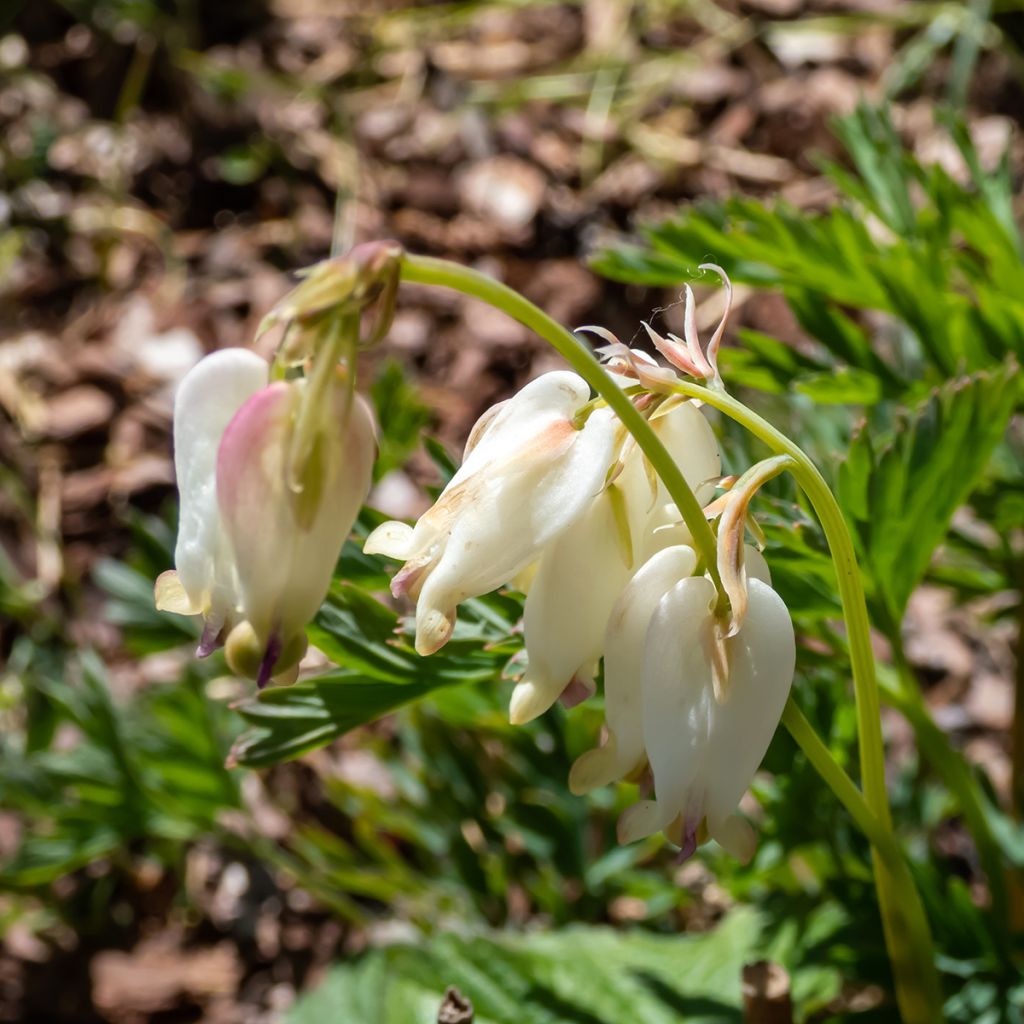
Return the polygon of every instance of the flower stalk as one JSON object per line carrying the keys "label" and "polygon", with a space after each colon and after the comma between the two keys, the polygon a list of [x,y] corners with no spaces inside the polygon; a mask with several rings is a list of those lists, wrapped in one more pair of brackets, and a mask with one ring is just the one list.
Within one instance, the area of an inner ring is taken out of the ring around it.
{"label": "flower stalk", "polygon": [[[847,628],[856,703],[863,795],[848,778],[791,699],[782,719],[815,768],[848,810],[871,843],[878,898],[900,1012],[905,1024],[935,1024],[943,1019],[941,992],[928,922],[912,876],[894,835],[886,787],[879,697],[865,597],[853,545],[838,503],[814,463],[793,441],[721,389],[680,380],[672,388],[680,395],[700,400],[731,417],[768,445],[775,455],[787,458],[770,464],[771,475],[788,469],[806,494],[820,520],[836,569],[840,597]],[[721,616],[730,606],[720,571],[716,538],[694,493],[655,431],[627,395],[575,336],[518,293],[482,273],[444,260],[403,254],[399,273],[404,281],[452,288],[500,309],[547,340],[607,404],[633,436],[675,503],[692,537],[692,544],[718,592],[716,613]]]}
{"label": "flower stalk", "polygon": [[[882,830],[891,835],[893,830],[886,783],[879,694],[865,595],[853,544],[841,509],[818,468],[796,443],[740,402],[725,393],[682,380],[675,389],[681,394],[699,399],[720,410],[760,439],[775,453],[793,459],[789,469],[819,518],[836,570],[840,599],[847,631],[858,723],[858,738],[864,798]],[[891,864],[881,856],[878,845],[873,842],[873,856],[878,896],[901,1014],[906,1024],[926,1024],[943,1021],[940,983],[934,962],[933,943],[923,906],[905,861]]]}
{"label": "flower stalk", "polygon": [[717,566],[715,536],[696,497],[680,470],[646,418],[639,412],[626,394],[571,332],[511,288],[475,270],[442,259],[404,254],[401,263],[401,279],[407,282],[447,287],[482,300],[510,315],[548,341],[566,361],[604,400],[636,440],[675,503],[692,537],[694,546],[706,567],[720,595],[724,594]]}

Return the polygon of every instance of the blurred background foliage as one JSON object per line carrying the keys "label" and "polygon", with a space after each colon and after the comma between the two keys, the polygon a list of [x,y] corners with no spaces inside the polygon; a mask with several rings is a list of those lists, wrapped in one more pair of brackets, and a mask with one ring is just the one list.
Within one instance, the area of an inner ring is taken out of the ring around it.
{"label": "blurred background foliage", "polygon": [[[652,312],[678,328],[678,288],[712,258],[737,284],[737,315],[723,362],[729,386],[808,448],[836,488],[863,557],[883,678],[894,812],[936,935],[951,1021],[1014,1022],[1024,1015],[1021,961],[1024,777],[1019,667],[1024,515],[1018,362],[1024,357],[1024,276],[1019,218],[1022,6],[1015,3],[576,3],[397,4],[73,2],[14,5],[0,15],[2,195],[0,199],[0,454],[0,808],[1,1019],[433,1021],[450,983],[473,1001],[479,1022],[742,1021],[741,968],[765,958],[787,969],[798,1021],[895,1020],[865,842],[781,729],[744,808],[761,832],[754,862],[741,867],[712,845],[682,866],[659,840],[618,848],[614,820],[635,796],[628,786],[573,798],[564,780],[600,730],[600,699],[513,730],[505,711],[519,656],[520,595],[505,592],[469,603],[452,643],[426,662],[413,654],[403,609],[385,599],[389,567],[349,543],[310,639],[319,653],[297,685],[253,696],[216,657],[194,663],[192,624],[152,610],[151,581],[172,562],[174,527],[167,453],[168,394],[178,372],[210,345],[244,344],[293,271],[338,245],[378,235],[483,264],[570,323],[604,321],[627,339]],[[356,532],[361,537],[386,514],[413,516],[446,478],[472,418],[517,382],[552,365],[536,343],[470,306],[409,290],[391,342],[368,360],[364,376],[382,427],[378,485]],[[831,565],[811,513],[781,480],[759,504],[774,577],[803,638],[795,698],[846,768],[857,776],[855,722]],[[716,418],[731,467],[760,455],[756,444]],[[702,319],[717,320],[714,291],[700,290]]]}

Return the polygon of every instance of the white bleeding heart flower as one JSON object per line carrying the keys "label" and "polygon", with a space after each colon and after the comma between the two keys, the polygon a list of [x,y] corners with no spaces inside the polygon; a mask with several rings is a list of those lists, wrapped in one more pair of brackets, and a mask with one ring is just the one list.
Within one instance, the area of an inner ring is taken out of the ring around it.
{"label": "white bleeding heart flower", "polygon": [[[690,546],[678,545],[659,550],[639,570],[621,594],[609,618],[604,641],[604,688],[607,741],[579,758],[570,770],[569,788],[578,795],[620,779],[640,779],[649,763],[653,773],[657,801],[646,801],[624,814],[619,837],[625,842],[663,829],[685,849],[695,844],[700,825],[706,817],[711,834],[740,856],[749,853],[748,828],[731,814],[764,753],[779,718],[792,677],[795,649],[789,615],[773,590],[764,557],[752,547],[746,548],[747,584],[759,618],[737,641],[725,641],[729,672],[723,691],[728,699],[719,708],[714,686],[714,586],[705,577],[692,577],[698,558]],[[756,657],[763,673],[756,687],[765,689],[750,698],[749,671]],[[775,647],[765,643],[765,636],[775,627],[780,631]],[[716,800],[705,804],[704,779]],[[742,743],[744,751],[728,749]]]}
{"label": "white bleeding heart flower", "polygon": [[[549,709],[560,697],[568,707],[592,694],[594,687],[593,678],[604,646],[606,625],[612,608],[636,567],[654,551],[673,543],[680,532],[658,531],[657,527],[669,524],[665,514],[667,497],[663,484],[648,472],[641,449],[630,443],[620,475],[563,534],[544,549],[531,582],[524,609],[524,636],[528,669],[513,692],[509,715],[514,724],[523,724]],[[720,475],[721,463],[717,440],[705,417],[692,402],[672,404],[664,414],[652,416],[651,425],[697,494],[707,493],[706,483]]]}
{"label": "white bleeding heart flower", "polygon": [[[717,593],[709,578],[691,576],[675,584],[659,601],[646,633],[641,681],[643,744],[653,777],[655,799],[642,801],[625,812],[619,822],[619,840],[626,843],[662,830],[689,856],[705,833],[743,861],[750,858],[755,844],[752,828],[734,812],[769,746],[788,696],[795,669],[795,638],[788,610],[772,588],[753,574],[759,570],[752,557],[748,569],[748,607],[742,626],[735,635],[724,639],[714,613]],[[723,653],[727,672],[719,668]]]}
{"label": "white bleeding heart flower", "polygon": [[176,570],[160,575],[155,590],[157,608],[167,611],[203,615],[205,628],[199,651],[200,657],[211,653],[223,628],[236,617],[238,601],[234,559],[219,510],[216,485],[217,455],[221,438],[229,423],[244,403],[268,383],[268,364],[252,351],[231,347],[203,358],[182,380],[176,392],[173,422],[175,470],[180,497],[178,532],[175,553]]}
{"label": "white bleeding heart flower", "polygon": [[162,574],[156,585],[157,608],[184,614],[201,614],[206,622],[199,653],[206,654],[224,640],[232,668],[262,684],[296,663],[305,649],[304,628],[326,595],[337,556],[369,489],[375,446],[372,416],[366,404],[339,379],[322,404],[317,449],[298,493],[288,482],[297,415],[307,394],[305,380],[268,383],[268,364],[248,350],[227,349],[203,359],[184,379],[176,397],[174,416],[175,463],[182,506],[175,557],[177,571]]}
{"label": "white bleeding heart flower", "polygon": [[594,499],[582,516],[544,550],[529,586],[524,608],[524,637],[528,667],[512,693],[509,718],[513,724],[523,724],[545,712],[560,696],[568,707],[592,694],[594,687],[593,679],[603,650],[604,625],[615,601],[631,574],[630,553],[623,549],[613,490],[607,489]]}
{"label": "white bleeding heart flower", "polygon": [[652,556],[631,579],[617,600],[607,620],[607,627],[603,638],[605,719],[608,735],[604,745],[582,755],[573,765],[568,778],[572,793],[580,794],[632,775],[646,764],[642,717],[643,701],[641,682],[648,628],[659,603],[672,586],[693,573],[698,557],[689,546],[680,545],[666,548]]}
{"label": "white bleeding heart flower", "polygon": [[536,560],[541,550],[576,522],[601,491],[614,456],[617,422],[608,409],[592,409],[581,428],[576,419],[591,398],[588,386],[577,374],[558,370],[534,379],[510,399],[484,414],[471,435],[464,462],[435,503],[413,527],[397,522],[384,523],[367,539],[364,550],[404,560],[405,564],[392,582],[392,592],[416,597],[416,650],[423,655],[435,652],[447,642],[454,628],[457,604],[508,583]]}

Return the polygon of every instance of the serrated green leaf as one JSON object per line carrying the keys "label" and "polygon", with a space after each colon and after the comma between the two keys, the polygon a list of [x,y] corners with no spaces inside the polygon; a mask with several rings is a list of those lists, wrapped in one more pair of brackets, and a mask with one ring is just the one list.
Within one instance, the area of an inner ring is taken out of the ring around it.
{"label": "serrated green leaf", "polygon": [[863,564],[873,583],[874,596],[889,622],[899,623],[912,589],[922,580],[933,554],[947,532],[955,511],[965,502],[987,466],[995,446],[1004,435],[1019,393],[1016,363],[1012,361],[998,370],[959,379],[941,388],[901,420],[893,436],[880,445],[866,428],[855,439],[839,476],[839,499],[855,530],[863,558]]}
{"label": "serrated green leaf", "polygon": [[[737,908],[714,930],[698,936],[664,936],[636,931],[623,933],[602,927],[575,927],[559,931],[521,935],[495,933],[465,936],[445,934],[418,945],[405,945],[374,951],[355,964],[336,967],[321,987],[298,1002],[287,1017],[289,1024],[342,1020],[349,1024],[434,1024],[447,986],[454,985],[473,1005],[477,1024],[652,1024],[726,1024],[743,1021],[740,985],[743,965],[753,960],[794,953],[792,940],[764,942],[760,916],[748,908]],[[807,998],[828,998],[838,987],[834,971],[804,976],[798,969],[794,978]]]}
{"label": "serrated green leaf", "polygon": [[869,372],[845,366],[832,372],[811,375],[797,379],[794,383],[795,389],[822,404],[842,404],[873,405],[882,399],[882,385],[878,378]]}

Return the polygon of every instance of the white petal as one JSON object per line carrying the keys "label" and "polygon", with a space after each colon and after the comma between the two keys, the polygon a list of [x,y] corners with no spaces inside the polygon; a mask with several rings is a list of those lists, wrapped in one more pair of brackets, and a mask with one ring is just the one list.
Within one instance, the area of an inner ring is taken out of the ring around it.
{"label": "white petal", "polygon": [[179,524],[175,558],[179,580],[193,607],[208,609],[211,617],[222,619],[232,611],[236,598],[231,554],[223,534],[216,493],[216,464],[218,447],[225,428],[244,402],[268,383],[268,363],[249,350],[230,347],[205,357],[183,378],[176,394],[174,413],[174,446],[175,466],[180,498]]}
{"label": "white petal", "polygon": [[[692,402],[685,402],[651,421],[653,428],[681,470],[686,481],[702,505],[711,496],[714,487],[706,481],[717,479],[721,472],[721,459],[716,437],[705,416]],[[644,558],[668,545],[688,542],[688,532],[684,526],[673,535],[656,537],[654,531],[672,522],[678,523],[681,518],[661,480],[652,481],[648,475],[649,466],[639,446],[632,446],[627,454],[619,481],[626,497],[635,550]]]}
{"label": "white petal", "polygon": [[572,767],[568,784],[573,792],[582,793],[628,775],[644,761],[643,698],[641,687],[648,630],[659,603],[671,588],[692,574],[697,560],[695,552],[687,546],[677,546],[660,551],[644,564],[630,581],[615,604],[609,616],[604,641],[605,660],[604,666],[605,716],[609,735],[606,745],[584,754]]}
{"label": "white petal", "polygon": [[721,458],[717,440],[710,424],[700,408],[691,401],[683,404],[664,416],[655,420],[652,425],[682,471],[687,482],[698,495],[699,501],[709,490],[700,486],[721,476]]}
{"label": "white petal", "polygon": [[370,490],[376,450],[374,422],[370,408],[362,396],[354,395],[346,422],[338,422],[338,445],[333,451],[325,470],[324,494],[309,530],[303,530],[296,524],[292,532],[293,542],[290,571],[285,588],[279,595],[280,627],[285,636],[301,630],[316,614],[328,590],[341,549]]}
{"label": "white petal", "polygon": [[770,587],[771,583],[771,573],[764,555],[755,547],[749,544],[744,546],[744,570],[747,580],[758,580]]}
{"label": "white petal", "polygon": [[541,435],[554,424],[570,420],[589,398],[590,388],[582,378],[570,371],[554,371],[542,375],[527,384],[511,398],[490,409],[483,414],[471,433],[474,442],[461,466],[445,490],[450,490],[483,467],[490,467],[505,460],[510,455],[517,457],[526,438]]}
{"label": "white petal", "polygon": [[[417,610],[417,650],[428,651],[446,640],[459,602],[495,589],[523,571],[545,547],[578,519],[601,490],[611,460],[616,424],[609,410],[596,410],[581,431],[564,432],[568,420],[543,420],[544,430],[520,436],[515,446],[507,445],[498,421],[489,429],[471,455],[467,466],[489,449],[498,453],[496,462],[477,464],[478,471],[460,480],[458,491],[447,490],[436,506],[419,521],[414,534],[414,557],[434,560],[421,588]],[[498,418],[509,415],[514,398]]]}
{"label": "white petal", "polygon": [[708,762],[708,796],[706,808],[709,829],[714,837],[735,810],[765,754],[780,719],[791,685],[795,669],[795,642],[792,621],[785,605],[775,591],[757,578],[749,580],[749,604],[741,632],[727,642],[730,669],[726,702],[713,706],[711,739]]}
{"label": "white petal", "polygon": [[363,545],[364,552],[371,555],[380,554],[392,558],[403,560],[407,559],[410,555],[412,548],[413,527],[405,523],[397,521],[389,521],[382,524],[370,533]]}
{"label": "white petal", "polygon": [[644,741],[654,780],[655,800],[642,802],[625,813],[619,823],[619,837],[624,843],[663,830],[681,816],[693,828],[699,823],[704,800],[711,708],[713,697],[711,665],[708,650],[712,620],[710,613],[717,595],[713,584],[704,577],[690,577],[675,585],[659,602],[647,633],[642,684]]}
{"label": "white petal", "polygon": [[600,495],[578,521],[545,548],[529,590],[524,609],[525,644],[529,663],[525,674],[513,692],[509,716],[513,724],[523,724],[549,709],[576,676],[586,685],[592,683],[593,670],[601,656],[606,624],[614,603],[631,575],[618,545],[616,517],[607,491]]}
{"label": "white petal", "polygon": [[644,563],[656,553],[669,547],[680,545],[692,546],[693,540],[689,530],[679,515],[678,509],[672,502],[653,508],[639,542],[640,564]]}

